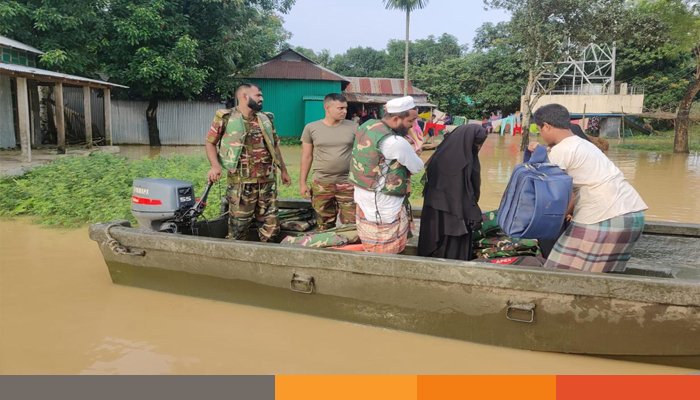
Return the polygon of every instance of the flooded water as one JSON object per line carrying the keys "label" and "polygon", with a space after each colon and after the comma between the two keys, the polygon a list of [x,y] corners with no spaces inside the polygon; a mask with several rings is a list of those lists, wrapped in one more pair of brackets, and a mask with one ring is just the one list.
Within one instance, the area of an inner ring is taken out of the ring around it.
{"label": "flooded water", "polygon": [[[289,313],[121,286],[112,284],[107,269],[95,243],[88,239],[86,228],[75,230],[46,229],[32,224],[28,219],[0,220],[0,374],[279,374],[332,373],[407,374],[509,374],[645,374],[688,373],[688,369],[579,356],[516,350],[432,337]],[[688,156],[658,155],[613,150],[610,155],[651,207],[648,218],[700,223],[700,160],[698,154]],[[520,156],[514,139],[490,136],[481,152],[483,190],[482,209],[496,208],[510,172]],[[160,153],[200,154],[202,147],[161,148]],[[286,148],[289,168],[298,168],[299,148]],[[153,156],[147,148],[125,150],[133,158]]]}
{"label": "flooded water", "polygon": [[301,315],[111,284],[108,272],[95,243],[88,239],[86,229],[66,231],[39,227],[26,220],[0,221],[2,263],[0,267],[0,374],[267,374],[320,373],[422,374],[513,373],[544,374],[614,374],[685,373],[686,369],[597,358],[509,349],[420,335]]}
{"label": "flooded water", "polygon": [[[608,156],[620,169],[650,207],[646,214],[648,220],[661,220],[677,222],[700,223],[700,157],[700,153],[681,154],[646,152],[616,149],[614,145],[617,140],[611,139],[611,148]],[[480,151],[480,159],[482,167],[482,195],[479,203],[483,211],[497,209],[511,173],[516,164],[522,161],[522,154],[519,149],[520,137],[490,135]],[[146,146],[123,146],[120,151],[129,158],[136,159],[160,155],[165,156],[176,154],[204,154],[203,146],[164,146],[160,148],[150,148]],[[283,147],[284,158],[290,170],[299,170],[301,146]],[[431,155],[432,151],[425,151],[421,157],[425,160]]]}

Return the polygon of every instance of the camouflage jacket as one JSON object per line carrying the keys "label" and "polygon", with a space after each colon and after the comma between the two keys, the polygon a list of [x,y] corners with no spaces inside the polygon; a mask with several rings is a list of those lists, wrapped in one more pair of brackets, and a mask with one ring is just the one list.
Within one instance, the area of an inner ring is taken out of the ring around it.
{"label": "camouflage jacket", "polygon": [[[370,120],[357,129],[354,143],[348,181],[359,187],[372,191],[377,188],[382,172],[382,168],[385,163],[385,158],[379,149],[380,144],[383,139],[394,133],[391,129],[379,120]],[[384,177],[386,182],[380,192],[388,195],[403,196],[410,192],[410,173],[406,167],[402,165],[396,160],[392,160],[389,164],[389,168]]]}
{"label": "camouflage jacket", "polygon": [[[236,107],[232,109],[222,110],[217,111],[217,117],[221,114],[225,131],[223,133],[219,142],[219,161],[223,167],[233,174],[237,172],[242,151],[245,146],[245,140],[248,133],[243,115]],[[265,146],[271,155],[274,166],[280,167],[280,163],[277,157],[275,150],[276,135],[272,123],[267,115],[261,112],[257,112],[256,117],[261,128]]]}

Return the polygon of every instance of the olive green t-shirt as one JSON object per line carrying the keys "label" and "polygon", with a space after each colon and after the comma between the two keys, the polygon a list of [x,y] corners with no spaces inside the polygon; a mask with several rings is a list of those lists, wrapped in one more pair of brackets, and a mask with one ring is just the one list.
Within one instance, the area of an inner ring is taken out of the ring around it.
{"label": "olive green t-shirt", "polygon": [[347,182],[355,133],[358,127],[357,124],[349,120],[342,120],[338,126],[328,126],[323,123],[323,119],[306,125],[303,131],[301,138],[303,143],[308,143],[313,145],[313,161],[312,165],[313,173],[313,178],[323,183],[336,183]]}

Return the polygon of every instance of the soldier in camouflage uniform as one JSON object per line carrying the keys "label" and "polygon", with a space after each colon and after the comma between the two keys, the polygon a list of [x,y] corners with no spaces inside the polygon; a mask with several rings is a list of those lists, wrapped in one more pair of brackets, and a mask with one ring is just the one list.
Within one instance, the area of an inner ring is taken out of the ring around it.
{"label": "soldier in camouflage uniform", "polygon": [[236,89],[237,108],[218,110],[207,136],[205,146],[211,168],[208,173],[209,182],[219,181],[224,168],[227,173],[227,196],[229,204],[229,233],[227,237],[231,239],[245,240],[254,217],[258,225],[258,233],[260,241],[265,242],[270,241],[276,237],[280,230],[277,204],[276,169],[280,168],[282,183],[289,186],[291,181],[281,155],[279,140],[269,117],[261,111],[263,99],[261,91],[256,85],[243,84]]}
{"label": "soldier in camouflage uniform", "polygon": [[[301,137],[302,145],[302,152],[300,172],[300,194],[306,198],[311,197],[313,207],[317,215],[317,225],[321,231],[335,227],[338,213],[343,224],[355,224],[355,205],[353,197],[354,187],[348,180],[348,174],[355,133],[358,127],[356,123],[345,119],[347,112],[347,100],[342,94],[332,93],[325,96],[324,101],[325,118],[306,125]],[[307,183],[307,178],[313,162],[314,169],[314,176],[310,189]]]}

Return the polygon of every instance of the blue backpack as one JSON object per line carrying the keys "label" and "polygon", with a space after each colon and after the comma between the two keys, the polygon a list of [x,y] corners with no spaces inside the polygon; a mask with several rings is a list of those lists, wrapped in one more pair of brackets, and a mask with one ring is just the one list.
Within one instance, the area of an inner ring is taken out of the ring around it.
{"label": "blue backpack", "polygon": [[530,158],[530,152],[526,151],[523,163],[516,166],[512,174],[501,201],[498,213],[498,224],[507,235],[516,238],[541,239],[553,239],[559,236],[565,218],[573,187],[572,178],[556,165],[548,162],[546,149],[539,145]]}

